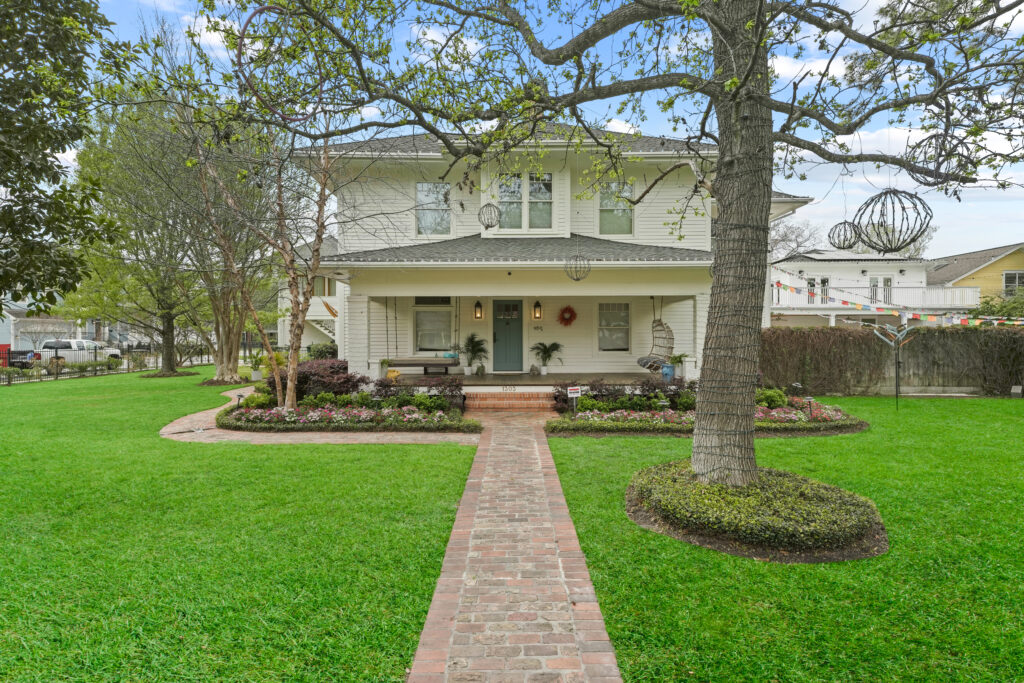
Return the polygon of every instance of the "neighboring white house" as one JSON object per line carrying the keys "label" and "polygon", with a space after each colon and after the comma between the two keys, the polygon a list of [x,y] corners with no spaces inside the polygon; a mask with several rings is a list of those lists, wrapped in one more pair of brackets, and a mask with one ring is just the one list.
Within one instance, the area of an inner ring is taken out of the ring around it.
{"label": "neighboring white house", "polygon": [[769,287],[771,326],[817,326],[843,324],[843,320],[897,324],[900,318],[877,310],[923,314],[921,321],[910,319],[911,324],[942,324],[941,319],[929,322],[925,315],[940,316],[965,313],[979,304],[980,294],[978,287],[927,285],[930,262],[917,258],[907,258],[896,255],[862,254],[846,251],[815,249],[774,262],[770,270]]}
{"label": "neighboring white house", "polygon": [[[438,180],[450,165],[440,146],[419,134],[337,146],[349,182],[339,192],[339,206],[355,207],[337,238],[325,244],[321,270],[302,343],[307,344],[334,340],[354,371],[376,375],[382,358],[439,357],[473,331],[488,341],[489,357],[485,364],[488,373],[526,373],[537,362],[528,349],[536,342],[561,342],[565,351],[550,366],[551,373],[643,373],[636,360],[652,351],[652,321],[660,318],[674,332],[674,352],[691,356],[691,372],[700,363],[711,283],[713,199],[693,197],[697,156],[683,141],[648,136],[632,138],[627,172],[633,183],[589,188],[585,172],[592,168],[592,156],[555,137],[531,144],[532,166],[515,157],[467,174],[458,163],[445,181]],[[634,207],[616,200],[616,194],[638,196],[666,169],[682,160],[693,163],[671,173]],[[807,198],[775,193],[772,217],[787,215],[808,202]],[[591,265],[589,275],[578,282],[567,277],[565,262],[578,254]],[[477,214],[486,203],[500,207],[500,225],[484,230]],[[702,146],[700,156],[713,159],[716,150]],[[403,367],[403,375],[422,371]]]}

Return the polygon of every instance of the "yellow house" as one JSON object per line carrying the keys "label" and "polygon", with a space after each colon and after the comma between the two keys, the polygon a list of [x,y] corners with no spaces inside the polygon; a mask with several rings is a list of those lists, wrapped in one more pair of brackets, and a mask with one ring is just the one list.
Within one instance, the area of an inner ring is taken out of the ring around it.
{"label": "yellow house", "polygon": [[932,285],[980,287],[981,296],[996,296],[1003,297],[1012,296],[1019,288],[1024,287],[1024,242],[982,250],[953,255],[933,260],[927,276],[927,284]]}

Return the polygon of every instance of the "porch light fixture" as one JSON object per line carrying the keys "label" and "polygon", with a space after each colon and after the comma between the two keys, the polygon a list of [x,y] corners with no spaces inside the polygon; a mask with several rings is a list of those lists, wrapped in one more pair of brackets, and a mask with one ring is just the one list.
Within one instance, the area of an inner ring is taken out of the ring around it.
{"label": "porch light fixture", "polygon": [[901,276],[906,274],[906,270],[905,269],[901,269],[900,268],[899,273]]}
{"label": "porch light fixture", "polygon": [[533,306],[533,320],[541,320],[543,312],[541,303],[538,299]]}
{"label": "porch light fixture", "polygon": [[475,320],[483,320],[483,307],[481,301],[477,300],[474,305],[474,312],[473,316]]}
{"label": "porch light fixture", "polygon": [[868,272],[866,269],[862,269],[861,271],[861,275],[864,276],[866,276]]}

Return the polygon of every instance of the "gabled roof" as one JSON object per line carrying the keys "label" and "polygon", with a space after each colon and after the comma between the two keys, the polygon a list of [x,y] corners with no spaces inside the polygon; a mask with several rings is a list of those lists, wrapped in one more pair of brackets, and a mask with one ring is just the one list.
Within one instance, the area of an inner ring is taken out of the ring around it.
{"label": "gabled roof", "polygon": [[[351,154],[421,157],[440,157],[445,150],[439,141],[424,133],[377,137],[365,140],[331,144],[331,150]],[[595,129],[597,135],[609,134],[620,138],[622,150],[635,154],[686,153],[717,153],[717,146],[662,136],[635,135]],[[583,129],[579,127],[549,123],[535,136],[535,142],[544,145],[564,143],[571,139],[588,142],[589,138]]]}
{"label": "gabled roof", "polygon": [[595,264],[635,262],[640,263],[709,263],[712,258],[711,252],[699,250],[629,243],[574,234],[570,237],[503,237],[487,238],[477,235],[412,245],[341,254],[323,258],[324,265],[399,264],[484,264],[503,263],[560,264],[578,252]]}
{"label": "gabled roof", "polygon": [[835,250],[816,249],[796,254],[774,262],[774,263],[791,262],[858,262],[862,261],[881,262],[923,262],[922,258],[908,258],[896,254],[860,253],[844,250]]}
{"label": "gabled roof", "polygon": [[1024,247],[1024,242],[948,256],[931,260],[927,278],[927,284],[950,284],[1016,250]]}

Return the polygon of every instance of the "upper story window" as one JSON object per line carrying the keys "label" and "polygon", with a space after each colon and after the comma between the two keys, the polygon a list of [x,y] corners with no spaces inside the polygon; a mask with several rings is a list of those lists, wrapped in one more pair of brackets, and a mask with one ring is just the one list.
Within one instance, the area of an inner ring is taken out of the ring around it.
{"label": "upper story window", "polygon": [[313,294],[316,296],[335,296],[336,292],[336,283],[333,279],[322,276],[315,276],[313,283]]}
{"label": "upper story window", "polygon": [[1024,271],[1007,271],[1003,273],[1004,281],[1004,294],[1008,297],[1014,296],[1018,289],[1024,289]]}
{"label": "upper story window", "polygon": [[530,230],[550,230],[552,226],[553,178],[551,173],[531,173],[521,174],[503,174],[499,177],[498,188],[499,208],[501,212],[499,226],[501,230],[515,231]]}
{"label": "upper story window", "polygon": [[426,236],[443,235],[451,235],[450,183],[416,183],[416,214],[417,234]]}
{"label": "upper story window", "polygon": [[632,183],[612,182],[607,184],[601,189],[599,204],[599,235],[628,235],[633,233],[633,206],[623,199],[633,198],[633,188]]}

